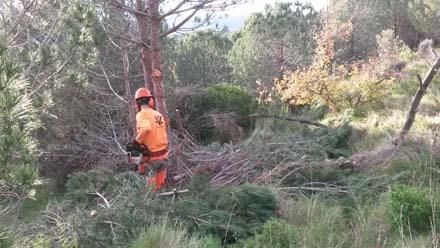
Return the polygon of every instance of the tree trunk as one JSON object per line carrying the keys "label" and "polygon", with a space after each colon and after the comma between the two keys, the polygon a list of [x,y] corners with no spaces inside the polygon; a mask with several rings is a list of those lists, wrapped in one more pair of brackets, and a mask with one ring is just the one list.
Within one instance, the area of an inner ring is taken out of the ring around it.
{"label": "tree trunk", "polygon": [[438,57],[427,74],[423,80],[420,80],[420,86],[414,97],[405,123],[402,129],[394,142],[395,145],[399,145],[403,143],[407,135],[415,120],[416,113],[418,112],[418,108],[422,99],[426,92],[429,86],[440,67],[440,57]]}
{"label": "tree trunk", "polygon": [[[151,39],[152,61],[152,69],[162,72],[161,65],[161,56],[160,52],[161,48],[160,46],[161,24],[159,9],[160,0],[149,0],[149,8],[151,16]],[[168,120],[168,113],[166,107],[164,90],[163,85],[163,74],[159,77],[153,77],[154,91],[155,98],[156,102],[156,109],[163,115],[166,120]]]}
{"label": "tree trunk", "polygon": [[[150,41],[147,22],[147,16],[140,14],[135,14],[136,19],[138,24],[140,39],[143,43],[141,46],[141,61],[144,77],[144,82],[145,86],[150,90],[153,95],[154,93],[154,86],[152,78],[152,70],[151,53],[151,49],[149,46],[151,42]],[[136,0],[136,6],[137,10],[143,12],[145,8],[145,5],[142,0]]]}

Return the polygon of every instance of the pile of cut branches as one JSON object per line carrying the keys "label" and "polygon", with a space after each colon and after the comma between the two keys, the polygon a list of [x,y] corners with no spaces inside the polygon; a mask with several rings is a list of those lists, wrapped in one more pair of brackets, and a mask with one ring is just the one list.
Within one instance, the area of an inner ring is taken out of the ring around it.
{"label": "pile of cut branches", "polygon": [[258,129],[246,140],[236,144],[212,144],[208,146],[200,146],[188,135],[174,133],[174,144],[177,144],[171,157],[172,165],[172,174],[178,181],[184,178],[189,179],[195,176],[207,174],[212,176],[211,183],[216,186],[235,185],[247,182],[254,183],[274,183],[281,184],[285,181],[301,176],[301,170],[322,165],[316,162],[326,159],[329,155],[323,152],[342,148],[329,146],[339,146],[342,142],[332,142],[339,139],[347,142],[351,128],[346,118],[331,128],[319,128],[311,129],[307,137],[296,133],[277,134],[271,131]]}

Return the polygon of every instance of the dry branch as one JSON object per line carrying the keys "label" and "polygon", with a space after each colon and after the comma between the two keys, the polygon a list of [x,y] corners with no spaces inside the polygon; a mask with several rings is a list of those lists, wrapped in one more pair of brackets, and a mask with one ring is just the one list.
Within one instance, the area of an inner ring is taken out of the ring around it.
{"label": "dry branch", "polygon": [[[211,175],[211,184],[217,186],[241,184],[246,182],[257,183],[268,183],[272,181],[279,181],[287,175],[303,173],[305,169],[315,166],[315,163],[309,160],[304,160],[305,157],[311,157],[308,147],[309,140],[293,135],[288,137],[284,136],[277,136],[271,133],[264,132],[251,137],[248,140],[237,144],[225,144],[219,149],[211,149],[207,147],[196,145],[181,145],[186,143],[185,139],[179,138],[179,151],[174,153],[171,157],[172,171],[172,176],[180,179],[184,178],[184,183],[194,176],[203,175],[207,174]],[[315,140],[320,137],[314,137]],[[316,164],[317,167],[322,165]]]}
{"label": "dry branch", "polygon": [[16,207],[20,202],[21,198],[20,195],[15,192],[2,181],[0,181],[0,216],[4,216],[5,215],[16,208]]}
{"label": "dry branch", "polygon": [[158,194],[159,197],[170,196],[175,196],[181,194],[187,193],[190,191],[187,189],[183,190],[179,190],[175,189],[173,191],[161,193]]}

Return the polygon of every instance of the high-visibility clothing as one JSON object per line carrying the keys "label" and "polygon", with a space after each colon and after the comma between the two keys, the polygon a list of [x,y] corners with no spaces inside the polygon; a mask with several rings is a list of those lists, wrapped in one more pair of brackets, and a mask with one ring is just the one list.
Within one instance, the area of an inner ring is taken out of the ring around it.
{"label": "high-visibility clothing", "polygon": [[154,175],[148,179],[147,184],[148,185],[154,185],[154,190],[156,191],[158,190],[165,185],[166,175],[167,171],[168,170],[164,169],[158,172]]}
{"label": "high-visibility clothing", "polygon": [[[137,134],[136,141],[140,144],[147,146],[150,152],[155,153],[163,151],[167,149],[168,145],[167,128],[163,116],[158,112],[150,108],[144,109],[137,113],[136,118],[136,124]],[[154,157],[150,157],[149,161],[166,158],[168,156],[168,152],[166,152],[161,155]]]}

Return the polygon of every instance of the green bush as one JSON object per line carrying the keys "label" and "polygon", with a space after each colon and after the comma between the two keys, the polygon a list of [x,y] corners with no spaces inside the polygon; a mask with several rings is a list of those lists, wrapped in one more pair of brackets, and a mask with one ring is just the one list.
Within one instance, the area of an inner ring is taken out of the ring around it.
{"label": "green bush", "polygon": [[345,157],[349,155],[349,146],[348,146],[352,132],[351,120],[352,118],[352,110],[347,110],[339,119],[333,120],[328,125],[334,127],[330,130],[324,129],[316,129],[314,132],[314,136],[320,137],[311,142],[311,149],[313,154],[318,157],[339,158],[337,157],[343,156]]}
{"label": "green bush", "polygon": [[[232,243],[240,239],[246,238],[258,231],[260,231],[265,222],[275,216],[278,209],[278,203],[273,193],[266,187],[251,185],[247,185],[234,186],[222,188],[216,190],[206,186],[204,190],[196,191],[196,194],[175,203],[172,214],[174,218],[183,220],[189,230],[200,232],[206,235],[213,235],[222,239],[227,243]],[[190,187],[190,191],[194,192]]]}
{"label": "green bush", "polygon": [[257,103],[253,96],[240,87],[228,84],[221,84],[219,85],[213,86],[205,89],[203,93],[204,93],[204,97],[200,98],[200,106],[204,106],[206,108],[204,112],[216,110],[222,112],[235,112],[238,117],[238,124],[249,131],[252,128],[254,123],[253,120],[248,117],[250,114],[254,113]]}
{"label": "green bush", "polygon": [[387,220],[388,224],[395,229],[401,230],[404,232],[413,231],[417,233],[426,233],[432,230],[433,224],[438,222],[439,211],[437,208],[439,201],[438,197],[434,196],[429,188],[420,188],[405,186],[397,186],[392,189],[388,203],[387,210]]}
{"label": "green bush", "polygon": [[[171,99],[175,108],[179,109],[184,127],[194,135],[199,140],[205,143],[209,143],[218,140],[222,142],[228,142],[231,140],[236,141],[237,136],[242,136],[254,128],[255,120],[248,116],[255,112],[258,105],[256,99],[242,88],[228,84],[219,84],[195,92],[185,96],[180,99]],[[229,125],[226,121],[220,119],[218,123],[226,126],[222,127],[216,126],[211,116],[208,115],[212,114],[233,113],[232,120]],[[177,119],[173,116],[173,120]]]}
{"label": "green bush", "polygon": [[308,115],[310,119],[315,120],[320,120],[324,118],[330,111],[329,107],[322,102],[318,101],[317,101],[313,103],[312,104],[309,108],[309,110],[307,113],[307,117]]}
{"label": "green bush", "polygon": [[281,220],[274,220],[269,221],[264,225],[263,230],[260,234],[258,234],[253,238],[247,241],[244,247],[247,248],[290,248],[299,247],[298,240],[298,235],[292,226]]}
{"label": "green bush", "polygon": [[66,187],[66,196],[71,199],[78,202],[87,202],[92,199],[97,197],[95,195],[91,195],[91,193],[100,192],[100,193],[109,192],[111,187],[115,187],[114,175],[111,171],[105,170],[91,170],[87,172],[79,172],[72,174],[67,182]]}
{"label": "green bush", "polygon": [[[177,199],[159,197],[145,189],[145,181],[133,172],[128,172],[114,175],[107,171],[91,171],[73,174],[68,183],[67,201],[49,203],[47,214],[29,227],[26,238],[31,243],[37,240],[34,233],[47,234],[55,233],[56,240],[49,240],[52,243],[62,239],[65,244],[73,240],[81,247],[124,247],[138,239],[142,247],[154,247],[155,242],[162,241],[170,247],[218,247],[235,242],[240,239],[245,239],[261,230],[266,221],[275,217],[278,209],[278,203],[272,191],[265,187],[250,185],[234,186],[214,189],[209,186],[209,180],[195,180],[194,186],[189,187],[190,193],[181,196]],[[182,226],[162,226],[164,218],[168,223],[181,223]],[[108,200],[108,204],[100,197],[90,194],[97,191]],[[189,246],[171,246],[176,243],[176,238]],[[189,239],[186,230],[193,236],[205,238]],[[92,210],[96,211],[96,215],[90,216]],[[168,237],[174,233],[176,237]],[[143,237],[138,236],[144,232]]]}

